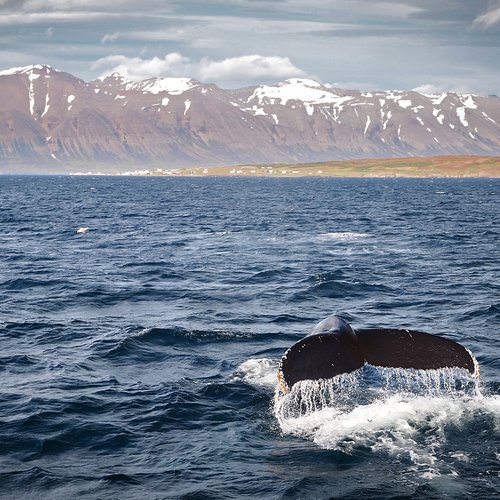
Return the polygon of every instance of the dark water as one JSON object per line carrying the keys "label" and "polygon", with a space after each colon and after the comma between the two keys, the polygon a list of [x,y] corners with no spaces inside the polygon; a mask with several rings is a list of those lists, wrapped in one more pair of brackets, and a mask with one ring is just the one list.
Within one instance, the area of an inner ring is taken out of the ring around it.
{"label": "dark water", "polygon": [[[500,421],[500,182],[496,180],[415,180],[5,177],[0,177],[0,498],[497,498],[500,493],[499,461]],[[366,388],[370,395],[344,393],[351,406],[328,408],[287,419],[274,407],[275,373],[281,354],[321,319],[335,312],[357,327],[404,326],[443,335],[468,346],[481,364],[481,384],[471,391],[427,390],[428,381],[412,392],[395,383]],[[89,234],[76,234],[82,226],[89,227]]]}

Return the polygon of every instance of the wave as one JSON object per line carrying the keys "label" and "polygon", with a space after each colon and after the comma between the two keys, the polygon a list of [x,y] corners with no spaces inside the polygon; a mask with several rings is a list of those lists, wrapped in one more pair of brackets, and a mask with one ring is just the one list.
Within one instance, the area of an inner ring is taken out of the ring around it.
{"label": "wave", "polygon": [[[289,343],[296,336],[279,334],[246,332],[238,330],[226,330],[222,329],[208,330],[199,330],[180,327],[162,328],[149,328],[131,327],[126,336],[120,340],[107,338],[97,341],[92,347],[95,354],[107,358],[131,357],[158,361],[167,357],[175,352],[165,347],[175,348],[177,355],[191,356],[196,355],[198,364],[202,361],[196,348],[200,345],[209,345],[239,342],[245,343],[251,341],[255,341],[269,345],[279,339]],[[186,351],[181,351],[182,347]]]}
{"label": "wave", "polygon": [[[56,322],[34,321],[9,321],[0,325],[0,332],[7,337],[14,337],[12,338],[20,337],[38,332],[51,331],[51,332],[63,330],[66,326],[65,324]],[[55,339],[52,335],[49,339],[46,339],[47,342],[51,342]],[[43,342],[45,336],[41,335],[39,340]]]}
{"label": "wave", "polygon": [[296,272],[292,267],[284,267],[283,268],[269,269],[258,271],[249,276],[237,277],[233,276],[225,279],[226,282],[240,284],[260,284],[282,282],[290,279]]}
{"label": "wave", "polygon": [[294,299],[299,301],[309,298],[319,297],[337,298],[342,299],[347,296],[352,297],[369,294],[376,294],[393,293],[393,289],[380,283],[371,283],[355,280],[349,277],[342,271],[337,270],[333,272],[320,273],[303,281],[307,288],[294,294]]}
{"label": "wave", "polygon": [[24,354],[17,354],[19,355],[0,356],[0,370],[7,370],[11,371],[21,367],[34,366],[39,362],[31,356]]}
{"label": "wave", "polygon": [[41,288],[50,287],[57,287],[63,289],[72,289],[76,288],[76,284],[66,280],[54,279],[45,279],[23,278],[17,278],[8,280],[0,284],[0,286],[6,290],[11,291],[21,291],[26,290],[28,291],[34,288],[41,287]]}
{"label": "wave", "polygon": [[482,304],[476,307],[472,308],[468,311],[463,314],[463,319],[474,319],[478,318],[492,320],[496,321],[500,320],[500,303],[493,303],[495,304],[485,305]]}

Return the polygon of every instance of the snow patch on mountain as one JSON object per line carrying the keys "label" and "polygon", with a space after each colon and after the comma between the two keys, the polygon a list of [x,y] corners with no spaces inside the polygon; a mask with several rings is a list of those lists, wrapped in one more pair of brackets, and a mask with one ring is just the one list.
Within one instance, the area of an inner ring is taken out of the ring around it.
{"label": "snow patch on mountain", "polygon": [[448,95],[447,93],[443,93],[437,96],[428,96],[426,97],[430,97],[433,104],[433,105],[437,106],[441,105],[444,100]]}
{"label": "snow patch on mountain", "polygon": [[471,94],[462,96],[461,101],[466,108],[471,109],[477,109],[477,106],[473,98]]}
{"label": "snow patch on mountain", "polygon": [[21,67],[14,67],[4,70],[0,71],[0,76],[6,76],[20,74],[36,74],[36,78],[40,75],[35,72],[44,72],[48,74],[52,72],[56,72],[59,73],[59,71],[55,69],[48,65],[36,64],[38,65],[32,65]]}
{"label": "snow patch on mountain", "polygon": [[49,96],[49,92],[47,91],[45,98],[45,107],[43,112],[41,116],[41,117],[45,116],[45,115],[49,110],[50,106],[49,102],[50,98]]}
{"label": "snow patch on mountain", "polygon": [[370,125],[371,121],[371,119],[369,115],[367,115],[366,123],[365,125],[364,132],[365,137],[366,135],[366,134]]}
{"label": "snow patch on mountain", "polygon": [[497,122],[490,117],[483,111],[481,115],[489,121],[495,124],[497,124]]}
{"label": "snow patch on mountain", "polygon": [[465,117],[465,107],[457,107],[456,112],[457,116],[459,117],[460,121],[464,127],[468,127],[468,122]]}
{"label": "snow patch on mountain", "polygon": [[412,101],[408,99],[399,99],[398,102],[399,106],[403,108],[403,109],[407,109],[412,106]]}
{"label": "snow patch on mountain", "polygon": [[34,83],[33,85],[34,78],[31,78],[31,74],[29,79],[30,81],[29,91],[28,89],[29,107],[31,116],[34,116],[35,96],[34,93]]}
{"label": "snow patch on mountain", "polygon": [[179,95],[199,85],[199,83],[191,79],[185,78],[174,78],[167,77],[163,78],[156,78],[131,84],[131,88],[134,88],[140,90],[144,93],[158,94],[164,92],[173,95]]}
{"label": "snow patch on mountain", "polygon": [[306,106],[307,114],[312,115],[315,110],[310,106],[330,104],[338,106],[355,98],[351,96],[339,96],[332,91],[314,80],[293,78],[286,80],[275,85],[264,85],[257,87],[247,102],[251,102],[257,100],[260,105],[265,104],[279,104],[285,107],[289,101],[296,101],[301,102]]}

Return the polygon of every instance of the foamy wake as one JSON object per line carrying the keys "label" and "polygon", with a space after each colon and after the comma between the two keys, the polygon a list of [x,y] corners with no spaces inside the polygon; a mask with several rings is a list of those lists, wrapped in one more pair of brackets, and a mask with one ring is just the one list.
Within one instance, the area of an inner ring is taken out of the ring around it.
{"label": "foamy wake", "polygon": [[[367,384],[366,368],[325,381],[304,381],[294,385],[290,393],[284,394],[276,387],[274,402],[274,412],[283,433],[297,436],[314,441],[320,447],[349,453],[368,448],[375,452],[383,452],[411,462],[413,468],[423,477],[430,478],[444,473],[453,475],[454,471],[448,460],[446,466],[439,460],[447,438],[447,430],[451,428],[466,429],[486,414],[493,423],[495,433],[500,430],[500,396],[483,396],[474,380],[459,369],[435,370],[410,370],[376,369],[368,367],[370,380]],[[467,461],[468,457],[462,452],[451,460]],[[373,381],[373,370],[381,372],[378,381]]]}

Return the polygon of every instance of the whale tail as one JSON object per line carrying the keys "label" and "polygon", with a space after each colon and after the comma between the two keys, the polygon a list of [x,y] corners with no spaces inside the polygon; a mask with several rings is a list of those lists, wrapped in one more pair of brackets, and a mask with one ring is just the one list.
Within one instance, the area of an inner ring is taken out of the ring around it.
{"label": "whale tail", "polygon": [[319,323],[310,334],[289,348],[283,356],[279,367],[278,378],[282,390],[287,393],[294,384],[301,380],[314,380],[331,378],[342,373],[348,373],[362,367],[365,362],[375,366],[399,368],[434,369],[453,367],[466,369],[474,376],[479,376],[479,365],[468,349],[453,341],[439,336],[417,331],[402,329],[390,329],[378,328],[353,330],[342,318],[331,317]]}

